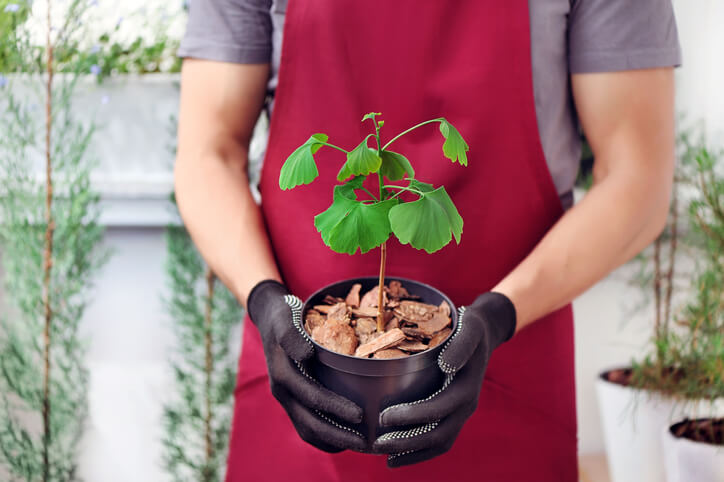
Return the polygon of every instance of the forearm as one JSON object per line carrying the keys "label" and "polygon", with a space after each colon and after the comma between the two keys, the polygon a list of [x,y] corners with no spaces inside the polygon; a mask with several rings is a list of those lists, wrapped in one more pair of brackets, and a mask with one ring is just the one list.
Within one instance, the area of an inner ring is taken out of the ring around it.
{"label": "forearm", "polygon": [[493,289],[510,297],[516,308],[518,330],[535,320],[563,306],[642,250],[663,230],[668,214],[674,167],[674,76],[671,68],[606,73],[578,74],[572,76],[572,91],[580,121],[596,158],[594,166],[594,185],[582,201],[563,216],[543,238],[529,256]]}
{"label": "forearm", "polygon": [[613,270],[634,256],[654,239],[663,228],[668,210],[669,190],[652,197],[651,192],[642,188],[641,179],[635,176],[613,176],[594,186],[581,202],[564,215],[545,236],[527,258],[492,290],[508,295],[516,307],[519,330],[535,320],[567,304]]}
{"label": "forearm", "polygon": [[175,169],[175,195],[183,221],[203,257],[220,280],[230,289],[243,305],[251,289],[259,280],[279,278],[260,211],[251,195],[247,173],[249,143],[263,103],[269,70],[269,64],[237,64],[191,59],[185,59],[182,69],[181,96],[178,135],[178,148]]}
{"label": "forearm", "polygon": [[246,171],[239,166],[246,166],[247,149],[232,144],[223,148],[201,153],[199,158],[194,159],[178,156],[176,168],[176,197],[183,220],[195,244],[213,271],[234,294],[241,303],[245,304],[249,292],[256,283],[264,279],[280,279],[270,247],[260,210],[250,192]]}

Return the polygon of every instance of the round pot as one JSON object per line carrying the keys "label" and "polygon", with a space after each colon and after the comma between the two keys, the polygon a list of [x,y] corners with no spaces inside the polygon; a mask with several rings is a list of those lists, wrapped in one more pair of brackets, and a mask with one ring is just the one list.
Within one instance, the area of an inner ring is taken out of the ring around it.
{"label": "round pot", "polygon": [[674,435],[680,425],[687,422],[683,421],[664,428],[662,438],[665,458],[666,482],[720,482],[724,481],[724,446],[698,442],[683,437],[679,438]]}
{"label": "round pot", "polygon": [[[361,423],[351,427],[363,434],[368,442],[367,451],[371,451],[372,444],[376,438],[385,433],[399,428],[384,428],[379,425],[379,413],[389,406],[400,403],[411,402],[425,398],[441,388],[444,380],[444,375],[437,365],[437,358],[443,346],[444,342],[431,349],[402,358],[392,359],[371,359],[354,357],[334,352],[314,342],[315,352],[310,368],[315,377],[327,388],[357,403],[363,410],[363,418]],[[363,293],[378,285],[378,277],[364,277],[340,281],[322,288],[316,292],[304,303],[303,312],[314,305],[321,304],[325,294],[344,298],[355,283],[361,283]],[[457,311],[451,300],[440,291],[428,285],[415,281],[402,278],[390,277],[386,281],[399,280],[409,292],[420,297],[419,301],[430,304],[438,305],[444,300],[450,305],[453,333],[457,323]]]}
{"label": "round pot", "polygon": [[717,402],[713,407],[703,402],[690,401],[686,402],[677,401],[658,393],[622,385],[608,381],[607,376],[610,370],[602,373],[596,381],[596,389],[607,457],[612,482],[662,482],[665,476],[663,447],[661,441],[661,431],[675,421],[704,413],[720,413],[724,408],[722,401]]}
{"label": "round pot", "polygon": [[600,375],[596,382],[596,389],[609,468],[612,482],[660,482],[664,479],[663,458],[660,436],[662,427],[667,426],[682,413],[673,400],[657,394],[611,382],[606,377],[608,371]]}

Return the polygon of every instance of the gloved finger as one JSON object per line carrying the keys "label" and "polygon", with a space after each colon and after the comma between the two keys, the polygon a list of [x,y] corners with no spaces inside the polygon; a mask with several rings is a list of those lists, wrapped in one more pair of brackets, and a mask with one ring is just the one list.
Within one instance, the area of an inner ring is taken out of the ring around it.
{"label": "gloved finger", "polygon": [[426,399],[411,403],[404,403],[391,406],[382,411],[380,415],[380,425],[388,426],[420,425],[443,419],[470,403],[477,398],[479,391],[479,376],[471,369],[464,369],[454,375],[448,375],[442,389]]}
{"label": "gloved finger", "polygon": [[452,445],[450,447],[444,446],[434,447],[409,453],[403,453],[387,456],[387,466],[390,468],[397,468],[429,460],[445,453],[450,449]]}
{"label": "gloved finger", "polygon": [[373,443],[373,452],[377,453],[398,454],[426,450],[436,448],[443,449],[441,453],[450,449],[465,422],[473,412],[476,404],[471,403],[439,422],[433,422],[407,430],[391,432],[381,436]]}
{"label": "gloved finger", "polygon": [[458,313],[458,324],[453,335],[443,347],[438,358],[438,364],[441,370],[447,374],[455,373],[465,365],[478,347],[485,336],[483,324],[472,315],[468,315],[466,308],[461,308]]}
{"label": "gloved finger", "polygon": [[[272,383],[271,386],[272,393],[282,406],[291,420],[290,412],[288,408],[290,403],[291,397],[284,387],[278,384]],[[331,453],[337,453],[342,451],[345,449],[325,443],[318,439],[313,445],[320,450]],[[296,423],[292,420],[294,426],[297,431]]]}
{"label": "gloved finger", "polygon": [[286,313],[280,314],[280,316],[286,316],[283,322],[274,323],[274,330],[277,341],[284,350],[287,355],[296,361],[302,361],[308,359],[313,355],[314,351],[313,345],[309,339],[305,334],[302,324],[302,302],[298,297],[291,295],[286,295],[284,299],[290,311]]}
{"label": "gloved finger", "polygon": [[303,365],[288,358],[282,353],[275,353],[275,358],[270,375],[289,392],[289,395],[308,408],[324,412],[349,423],[360,423],[362,419],[362,409],[352,401],[325,388],[310,376]]}
{"label": "gloved finger", "polygon": [[322,450],[330,452],[329,448],[338,449],[348,449],[360,451],[364,450],[366,446],[365,439],[361,434],[330,419],[319,413],[314,413],[290,397],[284,407],[300,437],[306,442]]}

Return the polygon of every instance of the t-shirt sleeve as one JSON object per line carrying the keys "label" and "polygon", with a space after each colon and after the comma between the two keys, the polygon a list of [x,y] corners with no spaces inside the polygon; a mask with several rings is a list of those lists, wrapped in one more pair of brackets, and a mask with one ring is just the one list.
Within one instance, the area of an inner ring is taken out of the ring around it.
{"label": "t-shirt sleeve", "polygon": [[185,34],[177,51],[178,57],[191,57],[217,61],[250,64],[268,63],[271,59],[272,45],[271,0],[190,0],[188,21]]}
{"label": "t-shirt sleeve", "polygon": [[681,53],[675,18],[671,0],[573,0],[568,23],[569,70],[574,73],[606,72],[660,67],[679,66],[681,62]]}

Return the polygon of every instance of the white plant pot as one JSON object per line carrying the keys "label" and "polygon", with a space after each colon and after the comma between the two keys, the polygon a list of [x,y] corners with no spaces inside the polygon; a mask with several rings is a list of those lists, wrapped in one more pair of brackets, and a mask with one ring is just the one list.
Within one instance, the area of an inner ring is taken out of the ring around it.
{"label": "white plant pot", "polygon": [[684,438],[677,438],[671,433],[670,426],[665,426],[662,436],[665,459],[666,477],[666,482],[724,482],[724,446],[697,442]]}
{"label": "white plant pot", "polygon": [[713,406],[691,403],[682,404],[653,393],[616,384],[599,377],[596,381],[596,388],[608,462],[612,482],[662,482],[665,476],[663,450],[661,439],[661,431],[677,420],[711,414],[715,415],[724,411],[724,401],[720,400]]}

